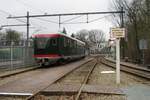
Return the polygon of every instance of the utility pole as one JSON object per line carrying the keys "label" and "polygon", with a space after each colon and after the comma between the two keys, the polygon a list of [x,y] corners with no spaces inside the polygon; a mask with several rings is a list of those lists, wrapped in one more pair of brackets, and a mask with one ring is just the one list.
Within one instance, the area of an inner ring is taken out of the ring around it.
{"label": "utility pole", "polygon": [[29,12],[27,12],[27,17],[26,15],[27,21],[26,25],[27,23],[27,35],[25,43],[25,56],[24,54],[25,61],[24,59],[25,62],[23,63],[28,63],[29,59]]}
{"label": "utility pole", "polygon": [[148,26],[150,23],[150,1],[148,0],[146,0],[146,3],[147,13],[148,17],[147,15],[148,22]]}
{"label": "utility pole", "polygon": [[27,12],[27,39],[26,44],[28,48],[29,36],[29,12]]}
{"label": "utility pole", "polygon": [[121,9],[121,14],[120,12],[121,16],[121,28],[125,27],[124,26],[124,10],[122,6]]}
{"label": "utility pole", "polygon": [[[120,42],[121,46],[120,45],[121,48],[121,54],[123,59],[125,56],[125,41],[123,37],[120,41],[121,43]],[[124,16],[123,18],[124,14],[124,10],[122,6],[121,8],[120,19],[120,28],[123,28],[124,26]]]}
{"label": "utility pole", "polygon": [[87,23],[89,23],[89,18],[87,13]]}
{"label": "utility pole", "polygon": [[148,0],[146,0],[146,4],[148,13],[149,16],[150,14],[150,1]]}
{"label": "utility pole", "polygon": [[59,15],[59,31],[61,31],[61,15]]}

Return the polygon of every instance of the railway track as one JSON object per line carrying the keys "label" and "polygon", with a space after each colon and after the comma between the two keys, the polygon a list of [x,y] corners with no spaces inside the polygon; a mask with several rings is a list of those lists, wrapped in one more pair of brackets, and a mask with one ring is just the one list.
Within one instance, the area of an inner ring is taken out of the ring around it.
{"label": "railway track", "polygon": [[[121,66],[120,70],[134,75],[144,78],[150,80],[150,70],[145,68],[135,66],[129,65],[122,63],[120,64]],[[115,63],[115,61],[111,60],[109,60],[104,58],[100,60],[102,61],[101,62],[104,64],[113,68],[116,68]]]}
{"label": "railway track", "polygon": [[[79,100],[83,99],[84,94],[88,93],[89,94],[98,94],[115,95],[124,95],[124,93],[117,88],[111,88],[104,86],[106,87],[91,85],[88,84],[89,79],[90,80],[91,80],[90,78],[93,73],[93,71],[97,66],[99,63],[99,62],[96,58],[95,60],[87,63],[83,65],[83,66],[76,70],[72,73],[71,73],[65,77],[59,80],[50,86],[40,91],[36,94],[31,96],[28,100],[39,100],[37,99],[42,98],[44,100],[59,100],[57,99],[62,100]],[[55,97],[56,95],[56,98],[53,98],[53,96]]]}
{"label": "railway track", "polygon": [[[83,88],[87,82],[90,76],[90,75],[94,69],[97,63],[98,63],[96,59],[93,64],[92,65],[92,66],[85,77],[84,80],[81,85],[79,89],[75,98],[75,100],[79,100],[79,98],[82,92]],[[44,88],[32,95],[25,100],[36,100],[38,98],[39,100],[38,95],[40,95],[40,92],[43,91],[48,88],[51,84],[50,85]],[[60,78],[54,83],[53,84],[57,83],[59,81],[67,75],[64,76]],[[92,61],[88,62],[83,64],[86,64],[92,62]],[[74,71],[73,69],[70,73],[73,71]],[[68,72],[68,74],[69,74],[69,73]],[[41,97],[40,96],[40,98],[41,98]]]}
{"label": "railway track", "polygon": [[88,81],[89,78],[91,74],[98,62],[97,59],[96,60],[93,64],[93,65],[86,76],[85,77],[83,82],[78,92],[76,98],[75,96],[75,100],[79,100],[81,94],[84,87]]}
{"label": "railway track", "polygon": [[[115,73],[106,74],[102,73],[108,71],[113,71],[115,72],[114,68],[115,64],[111,61],[104,59],[99,59],[98,57],[94,57],[94,59],[84,61],[81,63],[75,62],[71,64],[67,64],[62,66],[50,68],[45,68],[35,72],[29,72],[33,78],[29,75],[25,78],[28,78],[26,79],[17,80],[20,82],[13,82],[1,88],[1,85],[0,88],[0,92],[5,88],[9,89],[6,91],[11,91],[12,92],[8,95],[9,94],[3,94],[9,99],[5,98],[6,99],[1,99],[1,96],[0,97],[1,100],[13,100],[11,99],[18,100],[88,100],[98,100],[102,98],[104,98],[101,100],[126,100],[126,95],[122,89],[127,86],[128,86],[140,83],[146,82],[146,79],[138,77],[137,76],[126,73],[122,72],[122,75],[123,78],[121,84],[119,86],[115,84]],[[132,65],[131,69],[128,68],[123,65],[121,67],[123,72],[124,69],[127,72],[129,70],[136,74],[137,67],[134,69]],[[19,92],[17,93],[10,90],[16,89],[19,89],[19,87],[22,92],[23,93]],[[28,85],[23,85],[17,86],[16,83],[21,84],[25,83]],[[32,78],[33,82],[29,83],[31,79],[29,78]],[[31,84],[38,83],[37,86]],[[140,69],[142,69],[142,71],[145,71],[145,69],[139,68]],[[51,80],[50,76],[52,76],[53,79]],[[49,69],[53,70],[54,71],[47,70]],[[27,89],[23,87],[23,86],[27,87]],[[30,89],[33,91],[28,91]],[[30,87],[34,87],[35,88],[30,88]],[[67,69],[71,68],[71,70]],[[55,73],[54,75],[51,73]],[[141,74],[143,73],[139,73],[137,74]],[[31,89],[35,89],[34,91]],[[108,67],[111,66],[112,68]],[[54,76],[59,75],[56,77]],[[148,70],[147,73],[149,73]],[[64,70],[66,71],[61,71]]]}
{"label": "railway track", "polygon": [[[40,87],[40,85],[42,84],[43,85],[43,87],[36,90],[37,91],[31,92],[26,92],[31,94],[13,94],[9,97],[12,97],[21,100],[68,100],[85,100],[89,97],[92,98],[88,100],[98,100],[101,98],[104,98],[101,100],[126,100],[126,97],[124,91],[122,87],[129,85],[134,84],[134,81],[136,81],[135,83],[136,85],[139,81],[140,83],[140,78],[137,77],[137,79],[135,78],[136,76],[122,72],[122,77],[124,77],[124,80],[122,80],[122,85],[121,85],[118,87],[115,83],[115,74],[112,73],[108,74],[104,74],[101,72],[110,71],[114,71],[114,69],[104,65],[101,62],[102,59],[92,59],[94,60],[89,60],[81,64],[77,67],[71,68],[73,69],[66,73],[68,74],[64,74],[54,79],[53,82],[49,83],[50,81],[48,80],[51,75],[51,74],[48,73],[55,73],[55,70],[46,72],[45,69],[43,71],[46,73],[41,74],[43,78],[44,77],[45,81],[41,79],[41,77],[39,77],[42,81],[40,81],[41,84],[40,84],[36,87]],[[61,74],[62,72],[62,67],[64,66],[65,70],[71,67],[71,66],[64,65],[62,66],[57,68],[61,68],[57,74]],[[108,62],[106,59],[105,63],[108,64],[112,65],[111,67],[116,64],[112,63],[114,62]],[[38,82],[37,80],[33,80],[33,81]],[[141,80],[142,83],[142,81],[144,82],[146,80]],[[13,100],[11,99],[6,99],[9,100]],[[130,70],[128,69],[126,68],[126,70]],[[35,74],[39,74],[39,72]],[[45,82],[42,83],[41,82],[43,81]],[[95,99],[93,98],[97,98],[98,99]],[[47,83],[44,85],[43,84]],[[1,87],[0,89],[1,91]]]}
{"label": "railway track", "polygon": [[[58,67],[57,66],[50,68],[43,68],[39,70],[28,72],[33,75],[30,78],[29,76],[31,75],[25,75],[25,77],[26,78],[22,79],[24,77],[17,79],[17,78],[13,81],[8,82],[8,84],[1,85],[0,88],[0,99],[4,97],[11,97],[7,100],[10,100],[14,98],[16,98],[20,100],[24,100],[32,98],[32,96],[36,95],[37,94],[42,90],[46,89],[46,87],[47,87],[59,80],[76,69],[85,64],[91,61],[93,59],[89,58],[91,59],[87,59],[76,62],[70,63],[71,64],[62,65]],[[53,76],[54,75],[56,75],[51,78],[49,76]],[[36,83],[38,84],[34,85],[32,85]],[[29,74],[27,73],[26,73],[24,74]],[[49,78],[51,79],[49,80],[48,80]],[[29,80],[33,79],[32,80],[32,81]],[[22,83],[23,85],[23,86],[21,85]],[[25,86],[24,84],[25,82]],[[9,77],[8,78],[9,80]],[[26,87],[28,88],[25,88]],[[38,88],[35,88],[36,87]]]}

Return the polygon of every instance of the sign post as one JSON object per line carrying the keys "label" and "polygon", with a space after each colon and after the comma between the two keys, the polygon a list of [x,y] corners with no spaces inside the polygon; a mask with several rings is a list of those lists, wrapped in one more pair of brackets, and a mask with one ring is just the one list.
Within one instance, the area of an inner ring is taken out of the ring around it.
{"label": "sign post", "polygon": [[113,28],[112,27],[111,32],[114,38],[116,38],[116,83],[119,84],[120,84],[120,38],[126,37],[125,36],[125,29],[123,28]]}
{"label": "sign post", "polygon": [[120,39],[116,39],[116,83],[119,84],[120,84]]}

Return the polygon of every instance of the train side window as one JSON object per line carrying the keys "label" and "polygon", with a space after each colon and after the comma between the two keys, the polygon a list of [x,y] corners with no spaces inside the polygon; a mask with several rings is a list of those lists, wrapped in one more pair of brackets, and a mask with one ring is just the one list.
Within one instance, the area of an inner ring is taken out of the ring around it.
{"label": "train side window", "polygon": [[77,42],[75,40],[75,49],[77,46]]}
{"label": "train side window", "polygon": [[56,46],[57,44],[57,39],[52,39],[51,42],[53,46]]}
{"label": "train side window", "polygon": [[70,40],[70,47],[73,47],[73,40]]}
{"label": "train side window", "polygon": [[68,44],[69,46],[70,41],[71,40],[67,39]]}
{"label": "train side window", "polygon": [[66,47],[66,38],[64,38],[64,47]]}
{"label": "train side window", "polygon": [[73,41],[73,48],[75,48],[75,41]]}
{"label": "train side window", "polygon": [[67,46],[70,47],[70,41],[71,40],[67,39]]}

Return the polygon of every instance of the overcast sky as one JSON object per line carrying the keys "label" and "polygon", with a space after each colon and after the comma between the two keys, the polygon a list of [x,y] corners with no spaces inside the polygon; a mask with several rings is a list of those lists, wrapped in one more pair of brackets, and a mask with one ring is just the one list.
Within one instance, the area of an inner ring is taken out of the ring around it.
{"label": "overcast sky", "polygon": [[[5,18],[9,16],[10,13],[13,16],[19,16],[26,15],[27,11],[31,12],[30,13],[30,15],[37,14],[43,14],[45,13],[50,14],[67,13],[86,12],[106,11],[110,11],[109,7],[110,5],[111,0],[1,0],[0,7],[0,25],[13,24],[22,24],[22,22],[17,21],[13,19],[7,19]],[[109,15],[91,15],[90,17],[89,15],[89,20],[97,19],[98,18],[103,18],[99,20],[91,23],[85,24],[65,24],[61,25],[61,30],[64,26],[69,34],[74,33],[82,29],[89,29],[87,30],[94,29],[100,29],[104,31],[107,35],[108,37],[108,33],[111,26],[112,28],[112,24],[110,20],[108,20]],[[43,33],[58,32],[59,29],[58,24],[56,24],[48,22],[33,18],[31,18],[30,21],[31,26],[33,26],[30,30],[30,35],[38,33]],[[86,22],[86,16],[80,16],[79,18],[74,20],[68,23],[85,22]],[[41,19],[48,20],[58,22],[58,17],[46,17]],[[12,27],[10,28],[15,29],[19,31],[26,32],[26,27]],[[76,17],[77,16],[70,16],[66,17],[62,17],[61,21],[63,22],[64,21],[68,19]],[[24,21],[26,21],[26,19],[21,19]]]}

